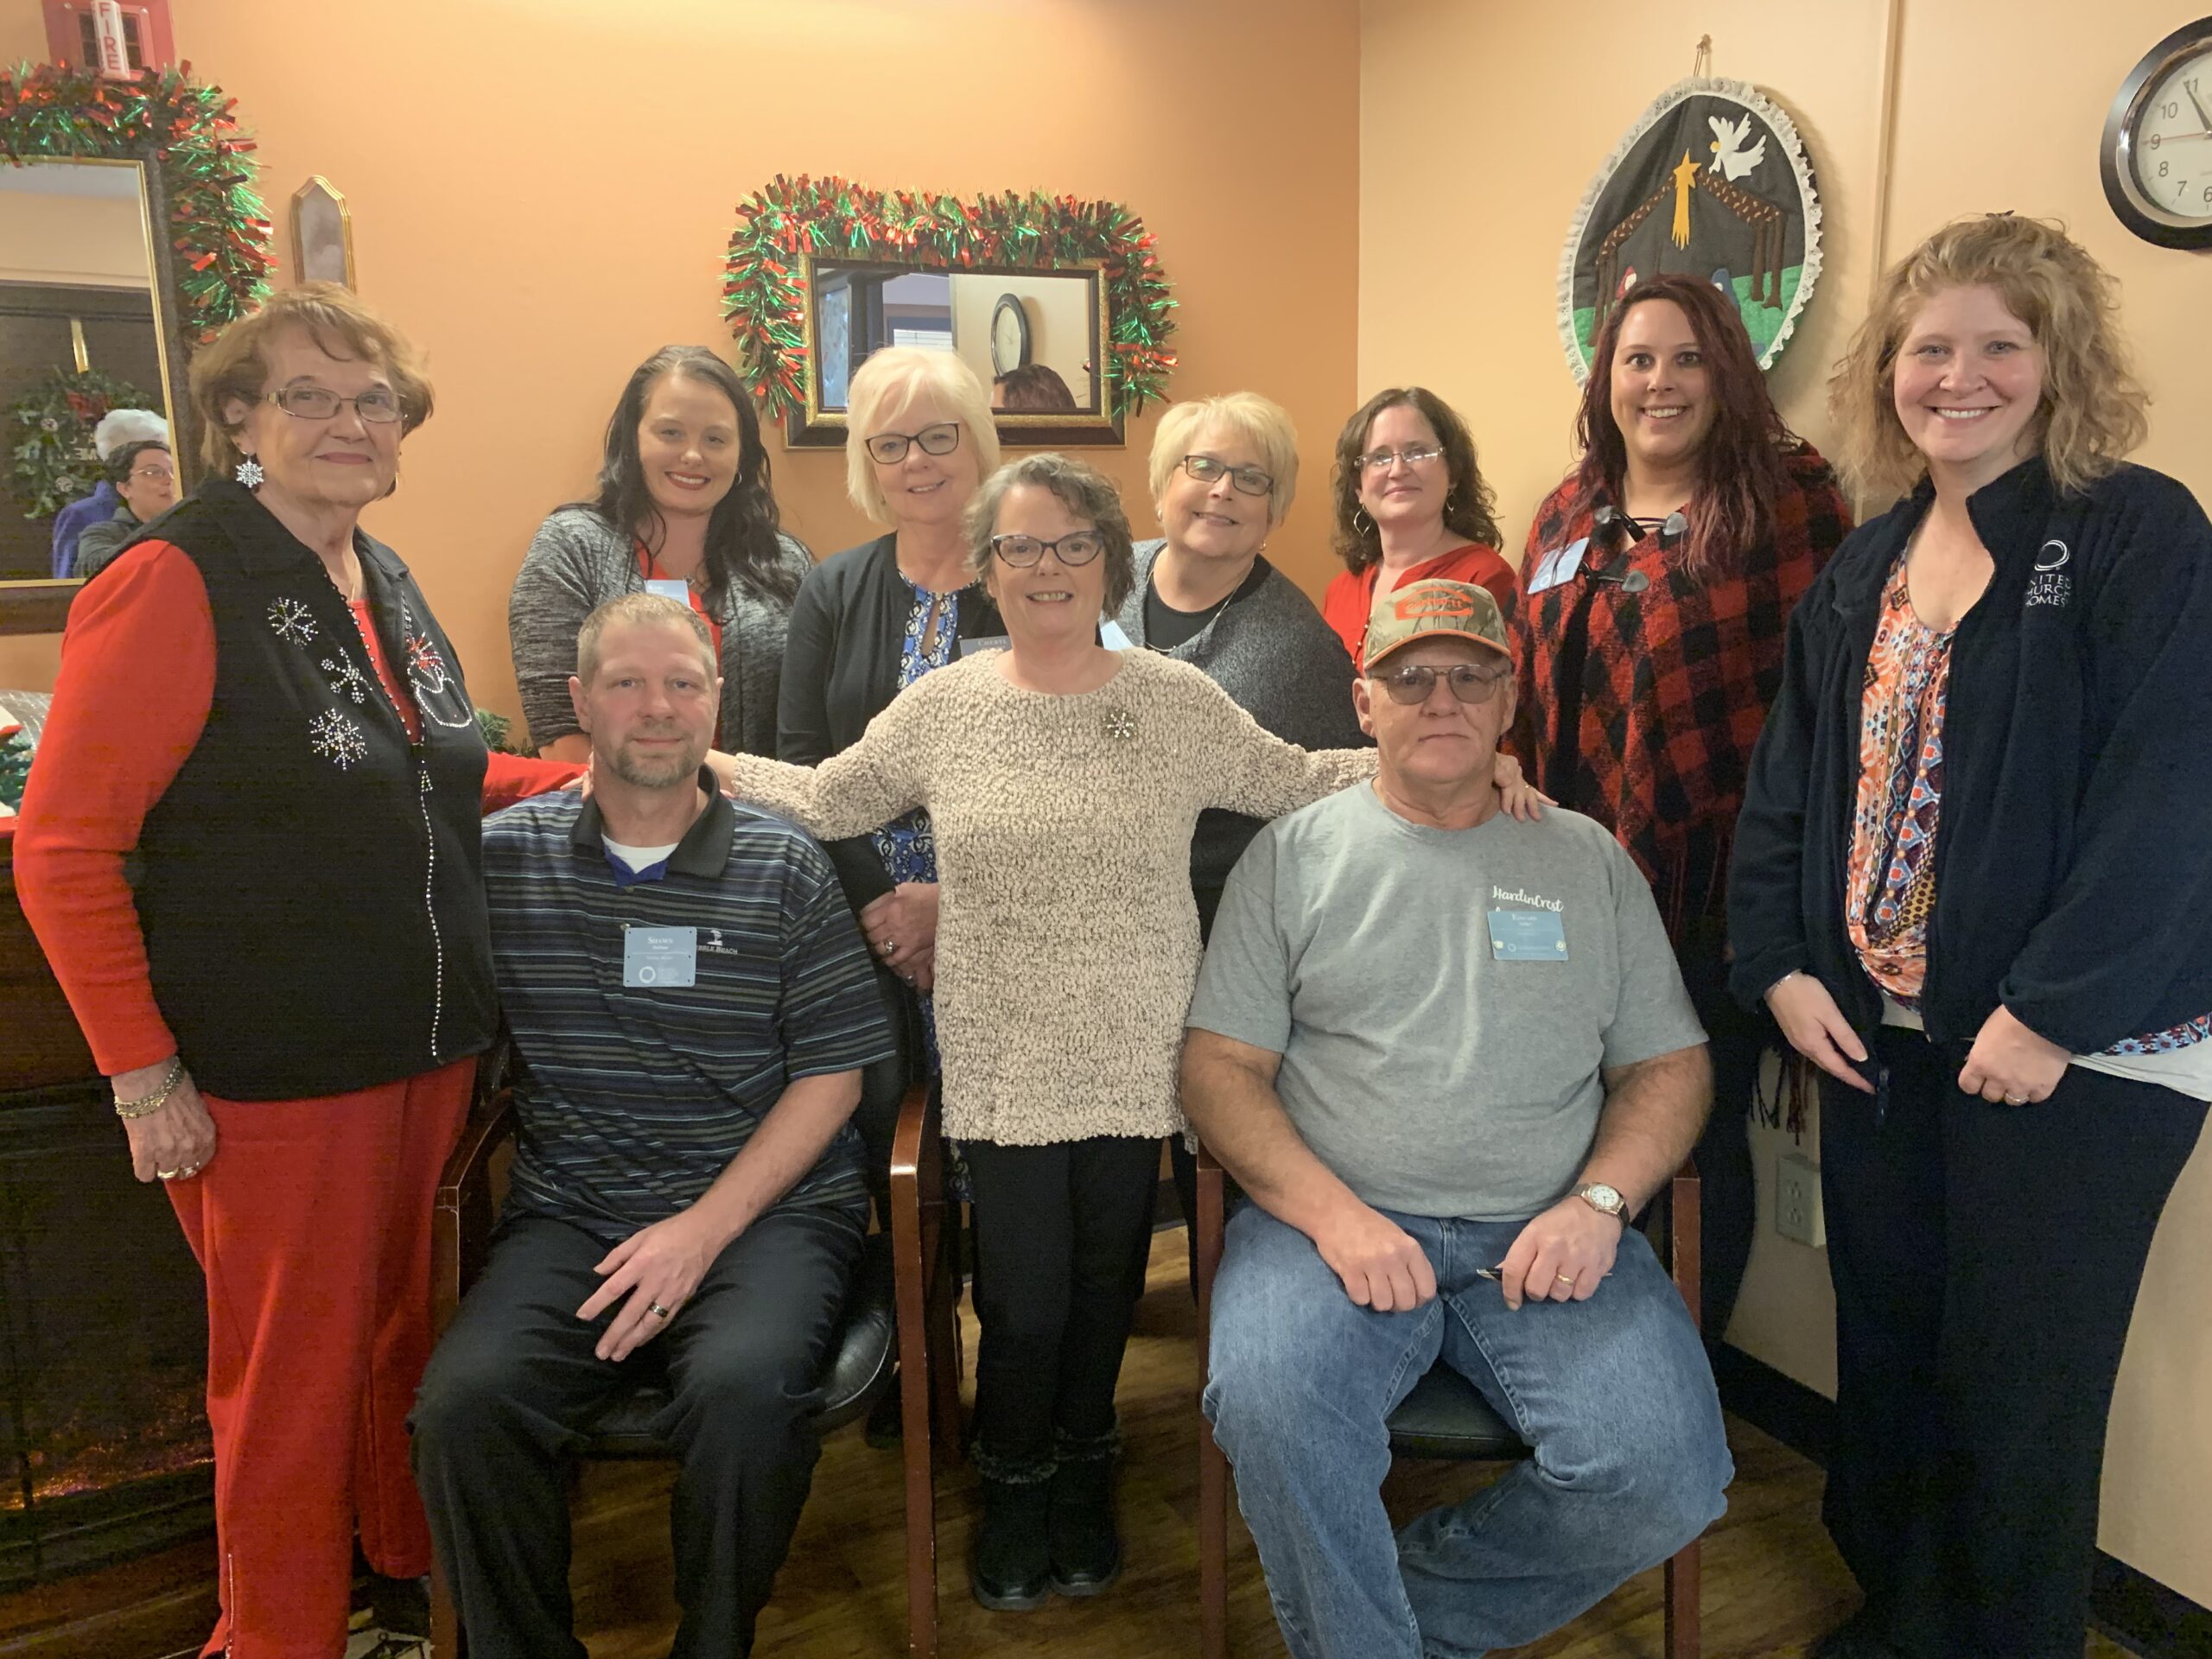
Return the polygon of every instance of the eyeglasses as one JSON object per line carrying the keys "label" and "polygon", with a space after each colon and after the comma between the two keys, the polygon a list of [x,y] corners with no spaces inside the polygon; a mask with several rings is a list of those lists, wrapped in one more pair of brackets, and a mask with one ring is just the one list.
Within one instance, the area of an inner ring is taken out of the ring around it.
{"label": "eyeglasses", "polygon": [[273,403],[295,417],[310,420],[324,420],[334,417],[341,407],[351,404],[361,422],[374,423],[391,423],[402,420],[403,411],[397,395],[388,388],[373,388],[349,399],[323,387],[308,385],[281,388],[265,393],[266,401]]}
{"label": "eyeglasses", "polygon": [[1094,530],[1073,531],[1051,541],[1018,534],[996,535],[988,539],[995,555],[1011,568],[1024,569],[1036,565],[1045,552],[1051,551],[1063,566],[1080,567],[1096,561],[1105,550],[1105,538]]}
{"label": "eyeglasses", "polygon": [[1444,677],[1454,697],[1462,704],[1478,705],[1491,700],[1499,684],[1508,677],[1508,669],[1484,669],[1470,664],[1459,664],[1445,670],[1428,665],[1405,664],[1370,677],[1380,682],[1393,702],[1407,706],[1427,702],[1439,677]]}
{"label": "eyeglasses", "polygon": [[143,467],[135,469],[128,475],[131,478],[150,481],[173,482],[175,475],[173,470],[168,467]]}
{"label": "eyeglasses", "polygon": [[929,425],[915,434],[880,433],[865,440],[868,453],[878,463],[894,464],[905,459],[910,446],[917,443],[926,455],[945,455],[957,448],[961,428],[957,422],[944,422]]}
{"label": "eyeglasses", "polygon": [[1274,481],[1271,474],[1254,466],[1232,467],[1213,456],[1194,454],[1182,457],[1179,465],[1190,478],[1203,484],[1211,485],[1226,474],[1237,493],[1256,497],[1270,494]]}
{"label": "eyeglasses", "polygon": [[1363,454],[1357,458],[1361,470],[1373,472],[1387,471],[1395,461],[1402,461],[1410,467],[1434,460],[1444,453],[1440,446],[1412,445],[1394,451],[1385,448]]}

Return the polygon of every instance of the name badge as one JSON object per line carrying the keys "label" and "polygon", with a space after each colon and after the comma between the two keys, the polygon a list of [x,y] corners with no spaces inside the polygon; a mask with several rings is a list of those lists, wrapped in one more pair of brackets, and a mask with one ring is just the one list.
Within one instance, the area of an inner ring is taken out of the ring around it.
{"label": "name badge", "polygon": [[1568,959],[1561,913],[1547,910],[1493,909],[1487,913],[1494,960],[1501,962],[1563,962]]}
{"label": "name badge", "polygon": [[1535,570],[1530,581],[1529,590],[1532,595],[1564,583],[1578,574],[1586,550],[1589,538],[1586,536],[1563,546],[1548,550],[1541,556]]}
{"label": "name badge", "polygon": [[1100,627],[1100,645],[1112,651],[1128,651],[1135,648],[1134,643],[1115,620],[1109,618],[1102,618]]}
{"label": "name badge", "polygon": [[693,927],[632,927],[626,929],[624,937],[623,985],[632,988],[689,988],[696,983],[697,930]]}
{"label": "name badge", "polygon": [[645,583],[645,589],[649,594],[669,599],[689,608],[690,605],[690,588],[686,581],[670,579],[647,579]]}

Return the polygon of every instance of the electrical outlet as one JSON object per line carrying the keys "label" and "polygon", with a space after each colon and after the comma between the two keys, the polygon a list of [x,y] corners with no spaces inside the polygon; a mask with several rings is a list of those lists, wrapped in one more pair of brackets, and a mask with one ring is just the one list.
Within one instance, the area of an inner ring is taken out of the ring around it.
{"label": "electrical outlet", "polygon": [[1775,1195],[1775,1228],[1780,1236],[1817,1249],[1825,1245],[1825,1227],[1821,1199],[1820,1166],[1799,1153],[1784,1153],[1777,1160]]}

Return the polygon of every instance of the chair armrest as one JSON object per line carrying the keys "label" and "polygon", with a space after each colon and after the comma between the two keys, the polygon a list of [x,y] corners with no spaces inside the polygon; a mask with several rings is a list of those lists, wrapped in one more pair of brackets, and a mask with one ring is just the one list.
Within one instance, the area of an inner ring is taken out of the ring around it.
{"label": "chair armrest", "polygon": [[912,1191],[920,1204],[942,1202],[943,1147],[940,1111],[935,1090],[925,1081],[912,1085],[904,1098],[893,1131],[889,1175],[894,1194],[903,1188]]}
{"label": "chair armrest", "polygon": [[1669,1183],[1667,1193],[1667,1228],[1670,1274],[1686,1304],[1694,1326],[1701,1325],[1701,1182],[1694,1159],[1688,1159]]}
{"label": "chair armrest", "polygon": [[1210,1325],[1211,1289],[1224,1249],[1225,1191],[1224,1170],[1202,1141],[1195,1151],[1197,1213],[1192,1222],[1196,1255],[1196,1291],[1199,1306],[1199,1334],[1201,1368],[1203,1376],[1205,1342]]}
{"label": "chair armrest", "polygon": [[[497,1207],[493,1185],[494,1155],[515,1128],[511,1090],[501,1085],[493,1093],[480,1086],[478,1099],[442,1173],[435,1197],[432,1225],[432,1334],[435,1340],[450,1324],[461,1300],[484,1264]],[[493,1069],[488,1065],[480,1069],[480,1085],[485,1072]]]}

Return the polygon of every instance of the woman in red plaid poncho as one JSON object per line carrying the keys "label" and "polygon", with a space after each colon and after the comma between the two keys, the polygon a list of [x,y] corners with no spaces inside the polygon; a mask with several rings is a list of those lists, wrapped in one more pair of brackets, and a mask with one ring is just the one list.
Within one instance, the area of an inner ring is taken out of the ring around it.
{"label": "woman in red plaid poncho", "polygon": [[1666,274],[1633,287],[1600,326],[1577,421],[1581,464],[1541,505],[1529,535],[1512,623],[1521,711],[1513,745],[1537,785],[1561,804],[1609,825],[1651,881],[1690,992],[1711,1040],[1716,1105],[1695,1158],[1703,1179],[1703,1325],[1709,1342],[1721,1340],[1747,1263],[1756,1211],[1746,1122],[1760,1053],[1776,1037],[1768,1015],[1746,1014],[1726,991],[1724,878],[1750,755],[1780,683],[1789,613],[1852,526],[1827,461],[1787,429],[1773,405],[1733,302],[1699,278]]}

